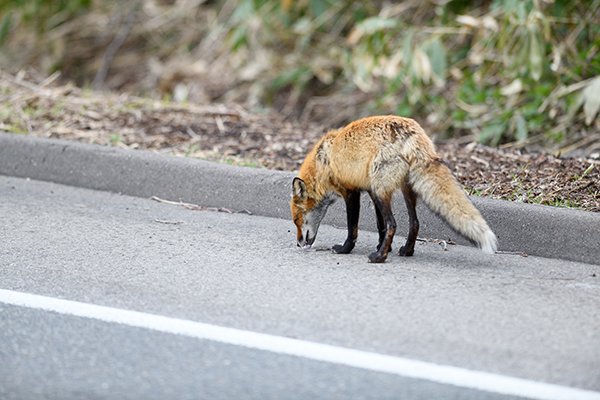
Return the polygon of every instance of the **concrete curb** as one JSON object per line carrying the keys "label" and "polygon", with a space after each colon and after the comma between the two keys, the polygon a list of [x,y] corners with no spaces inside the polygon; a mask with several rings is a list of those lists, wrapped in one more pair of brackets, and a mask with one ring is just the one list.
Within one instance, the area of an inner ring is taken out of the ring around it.
{"label": "concrete curb", "polygon": [[[22,177],[147,198],[153,196],[214,207],[225,207],[232,210],[246,210],[259,215],[289,219],[289,200],[293,173],[232,166],[199,160],[165,156],[149,152],[128,150],[55,139],[47,139],[4,133],[0,133],[0,175]],[[545,257],[600,264],[600,214],[596,213],[478,198],[471,198],[498,236],[501,250],[520,252]],[[438,217],[423,206],[419,206],[418,213],[421,224],[420,237],[451,239],[463,244],[468,242],[453,231]],[[399,234],[406,235],[408,228],[403,196],[397,195],[394,206]],[[362,211],[360,229],[375,230],[374,212],[367,196],[363,196]],[[331,208],[324,223],[345,227],[344,206],[340,200]],[[289,240],[294,240],[292,232]]]}

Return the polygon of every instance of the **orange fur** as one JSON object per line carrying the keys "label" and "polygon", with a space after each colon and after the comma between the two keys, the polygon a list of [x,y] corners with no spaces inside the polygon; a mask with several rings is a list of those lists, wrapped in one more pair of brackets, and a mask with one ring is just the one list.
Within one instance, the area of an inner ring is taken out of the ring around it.
{"label": "orange fur", "polygon": [[[370,257],[371,261],[378,262],[385,260],[395,228],[395,221],[391,215],[390,201],[394,192],[401,188],[407,202],[412,229],[418,230],[418,221],[414,212],[414,197],[419,197],[435,212],[442,216],[457,231],[479,244],[485,252],[493,252],[496,248],[496,238],[446,166],[440,160],[430,139],[419,125],[412,119],[393,116],[375,116],[357,120],[340,129],[331,131],[321,138],[306,157],[294,182],[294,190],[291,206],[292,215],[298,229],[297,236],[299,244],[311,246],[320,222],[333,195],[338,195],[346,200],[347,207],[356,206],[355,200],[349,200],[353,192],[367,191],[375,202],[379,212],[386,214],[384,218],[379,218],[380,242],[379,247],[385,248],[376,256]],[[356,238],[350,231],[344,250],[352,247]],[[412,255],[412,245],[407,241],[408,255]],[[309,231],[304,238],[303,228]]]}

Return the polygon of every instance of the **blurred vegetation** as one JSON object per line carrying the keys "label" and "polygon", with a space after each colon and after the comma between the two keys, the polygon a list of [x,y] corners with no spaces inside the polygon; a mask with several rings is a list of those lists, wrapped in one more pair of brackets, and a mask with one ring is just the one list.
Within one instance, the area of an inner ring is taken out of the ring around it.
{"label": "blurred vegetation", "polygon": [[443,136],[470,134],[483,143],[494,145],[509,142],[529,144],[582,143],[582,138],[600,135],[600,0],[406,0],[401,2],[312,0],[138,0],[129,2],[78,0],[0,0],[0,66],[13,72],[30,67],[44,75],[60,70],[63,78],[84,86],[123,90],[186,101],[209,102],[241,102],[253,108],[272,107],[301,120],[338,125],[366,114],[393,113],[416,118],[432,132]]}
{"label": "blurred vegetation", "polygon": [[91,0],[58,0],[54,1],[38,0],[0,0],[0,11],[3,15],[0,24],[0,44],[4,43],[11,29],[12,25],[18,22],[22,22],[30,28],[35,29],[37,33],[42,34],[55,28],[88,9],[91,4]]}

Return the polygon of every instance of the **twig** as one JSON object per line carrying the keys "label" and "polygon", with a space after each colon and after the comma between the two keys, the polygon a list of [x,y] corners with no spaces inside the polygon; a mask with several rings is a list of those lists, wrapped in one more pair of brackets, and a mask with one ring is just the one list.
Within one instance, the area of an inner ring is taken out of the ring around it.
{"label": "twig", "polygon": [[192,139],[198,140],[202,137],[196,133],[191,127],[187,127],[186,132]]}
{"label": "twig", "polygon": [[219,132],[222,136],[224,134],[226,130],[222,119],[219,115],[215,115],[214,118],[216,124]]}
{"label": "twig", "polygon": [[163,224],[178,225],[183,224],[183,221],[173,221],[158,219],[154,219],[154,223],[155,222]]}
{"label": "twig", "polygon": [[470,158],[475,161],[483,165],[487,168],[488,168],[490,164],[487,161],[480,158],[476,156],[472,155],[471,154]]}
{"label": "twig", "polygon": [[448,251],[448,245],[456,245],[456,241],[455,243],[452,239],[442,240],[443,239],[428,238],[419,238],[419,237],[415,240],[422,242],[428,242],[437,244],[441,246],[443,250],[444,251]]}
{"label": "twig", "polygon": [[573,192],[577,192],[582,191],[582,190],[587,188],[593,184],[595,183],[597,183],[592,180],[590,180],[590,181],[579,186],[576,186],[568,191],[567,194],[567,195],[571,195]]}
{"label": "twig", "polygon": [[5,80],[13,84],[30,90],[37,93],[41,92],[45,93],[50,91],[48,89],[42,88],[38,85],[29,82],[23,79],[20,73],[14,77],[8,74],[3,73],[1,77]]}
{"label": "twig", "polygon": [[498,250],[494,253],[498,254],[515,255],[519,255],[523,257],[528,257],[528,254],[524,252],[516,251],[502,251]]}
{"label": "twig", "polygon": [[456,245],[456,242],[451,239],[444,240],[440,239],[432,238],[422,238],[418,237],[417,236],[416,241],[425,242],[437,243],[438,244],[442,242],[443,242],[450,245]]}
{"label": "twig", "polygon": [[152,196],[151,199],[158,202],[166,204],[174,205],[178,205],[190,210],[204,211],[208,211],[223,212],[231,214],[237,213],[241,213],[251,215],[253,213],[246,209],[235,211],[229,209],[224,207],[209,207],[201,206],[196,204],[179,201],[172,201],[163,199],[156,196]]}
{"label": "twig", "polygon": [[39,85],[41,87],[49,86],[50,85],[58,79],[61,75],[60,71],[55,71],[55,72],[43,80]]}
{"label": "twig", "polygon": [[560,154],[567,154],[577,149],[585,147],[594,142],[600,139],[600,134],[594,134],[584,137],[576,142],[566,146],[559,149]]}
{"label": "twig", "polygon": [[594,78],[589,78],[582,81],[572,84],[568,86],[561,86],[553,90],[546,98],[542,104],[538,108],[538,113],[543,113],[548,106],[550,104],[555,101],[559,98],[571,93],[579,90],[587,86]]}
{"label": "twig", "polygon": [[124,22],[115,36],[107,48],[103,56],[101,65],[95,76],[93,83],[93,88],[98,91],[103,85],[111,65],[116,54],[127,38],[134,24],[136,13],[141,3],[140,1],[136,1],[129,11]]}

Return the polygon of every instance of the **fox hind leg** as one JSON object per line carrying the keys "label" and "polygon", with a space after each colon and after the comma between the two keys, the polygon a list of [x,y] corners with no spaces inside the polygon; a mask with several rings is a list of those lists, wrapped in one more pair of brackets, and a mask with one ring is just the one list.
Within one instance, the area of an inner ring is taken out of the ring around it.
{"label": "fox hind leg", "polygon": [[350,191],[345,197],[348,235],[344,243],[340,245],[334,245],[332,248],[332,252],[339,254],[345,254],[350,253],[355,246],[358,234],[358,224],[360,209],[360,191]]}
{"label": "fox hind leg", "polygon": [[[386,234],[386,230],[384,220],[380,210],[378,207],[373,207],[375,208],[377,227],[379,237],[378,244],[376,249],[379,250],[381,247],[385,239]],[[373,194],[369,190],[369,194],[372,199],[373,199]],[[390,247],[389,251],[391,252],[392,248]]]}
{"label": "fox hind leg", "polygon": [[412,256],[414,253],[414,248],[419,229],[419,223],[416,212],[416,204],[417,196],[410,186],[406,185],[402,185],[402,191],[405,201],[408,213],[409,221],[409,231],[405,245],[401,247],[398,254],[401,256]]}
{"label": "fox hind leg", "polygon": [[381,263],[385,261],[390,250],[393,239],[396,229],[396,224],[391,207],[391,196],[381,197],[375,194],[371,193],[371,196],[377,212],[381,215],[384,227],[384,236],[382,242],[380,237],[380,244],[377,251],[370,254],[369,257],[369,262],[376,263]]}

